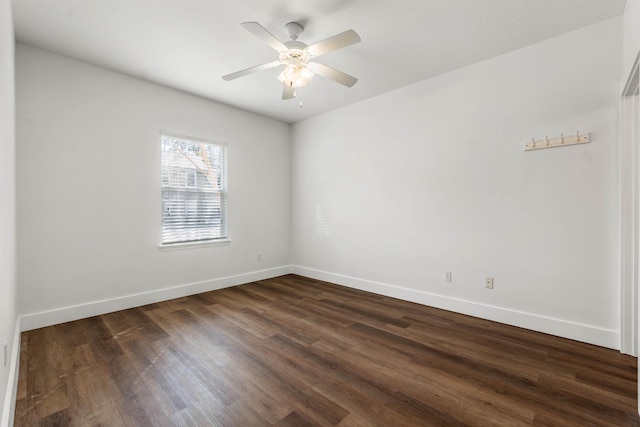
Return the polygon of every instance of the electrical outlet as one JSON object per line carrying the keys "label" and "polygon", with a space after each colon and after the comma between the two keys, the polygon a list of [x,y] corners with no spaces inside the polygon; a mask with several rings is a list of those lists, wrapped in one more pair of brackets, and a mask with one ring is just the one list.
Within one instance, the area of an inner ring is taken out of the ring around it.
{"label": "electrical outlet", "polygon": [[448,271],[444,273],[444,281],[447,282],[452,282],[452,272]]}
{"label": "electrical outlet", "polygon": [[485,287],[488,289],[493,289],[494,287],[494,281],[493,277],[486,277],[485,282]]}

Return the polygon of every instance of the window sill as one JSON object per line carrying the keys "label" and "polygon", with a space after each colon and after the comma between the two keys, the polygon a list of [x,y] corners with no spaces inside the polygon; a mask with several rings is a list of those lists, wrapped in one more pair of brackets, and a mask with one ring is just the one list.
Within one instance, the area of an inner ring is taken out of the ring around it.
{"label": "window sill", "polygon": [[194,249],[206,247],[221,246],[227,245],[231,243],[231,239],[223,239],[202,241],[192,242],[178,243],[163,245],[159,245],[158,248],[161,251],[184,250],[189,249]]}

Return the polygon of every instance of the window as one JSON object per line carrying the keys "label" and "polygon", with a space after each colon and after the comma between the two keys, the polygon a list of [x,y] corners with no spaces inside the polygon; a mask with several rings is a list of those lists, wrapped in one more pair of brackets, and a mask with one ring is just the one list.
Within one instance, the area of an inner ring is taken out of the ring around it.
{"label": "window", "polygon": [[227,238],[226,215],[227,186],[226,179],[226,146],[185,138],[161,133],[162,192],[162,246],[179,243],[221,240]]}

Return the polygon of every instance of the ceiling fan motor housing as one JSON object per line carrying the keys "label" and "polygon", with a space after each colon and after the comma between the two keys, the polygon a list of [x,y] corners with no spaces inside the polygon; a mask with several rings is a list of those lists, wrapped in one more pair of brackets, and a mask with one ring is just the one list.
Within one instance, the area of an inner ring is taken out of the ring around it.
{"label": "ceiling fan motor housing", "polygon": [[288,50],[280,53],[279,58],[283,64],[289,64],[302,65],[307,63],[311,58],[311,56],[306,49],[307,45],[301,42],[294,41],[290,41],[285,43],[288,49]]}

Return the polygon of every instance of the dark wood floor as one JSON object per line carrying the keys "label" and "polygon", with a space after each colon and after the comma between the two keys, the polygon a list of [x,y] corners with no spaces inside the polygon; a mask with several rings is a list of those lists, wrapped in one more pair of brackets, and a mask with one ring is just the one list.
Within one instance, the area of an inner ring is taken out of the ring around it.
{"label": "dark wood floor", "polygon": [[636,409],[636,360],[619,352],[290,275],[54,326],[23,333],[16,410],[16,425],[107,426],[409,426],[454,425],[491,426],[545,425],[552,426],[613,426],[640,425]]}

